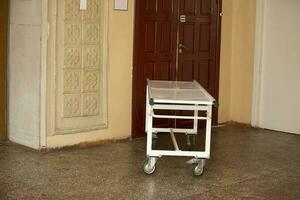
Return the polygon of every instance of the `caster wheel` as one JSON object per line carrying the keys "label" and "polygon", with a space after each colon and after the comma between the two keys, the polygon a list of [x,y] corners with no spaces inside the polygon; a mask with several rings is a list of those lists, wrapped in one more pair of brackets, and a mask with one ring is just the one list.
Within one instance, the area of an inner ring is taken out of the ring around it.
{"label": "caster wheel", "polygon": [[144,165],[144,171],[145,173],[150,175],[150,174],[154,173],[155,169],[156,161],[157,163],[157,158],[155,157],[148,157],[148,159]]}
{"label": "caster wheel", "polygon": [[199,176],[203,174],[203,166],[201,166],[197,165],[193,170],[193,174],[196,176]]}
{"label": "caster wheel", "polygon": [[156,165],[151,166],[151,162],[147,161],[144,165],[144,172],[149,175],[154,173],[155,169],[156,169],[155,166]]}
{"label": "caster wheel", "polygon": [[204,169],[205,161],[204,159],[201,159],[199,163],[198,161],[198,164],[194,167],[193,172],[193,173],[195,176],[199,176],[203,174]]}

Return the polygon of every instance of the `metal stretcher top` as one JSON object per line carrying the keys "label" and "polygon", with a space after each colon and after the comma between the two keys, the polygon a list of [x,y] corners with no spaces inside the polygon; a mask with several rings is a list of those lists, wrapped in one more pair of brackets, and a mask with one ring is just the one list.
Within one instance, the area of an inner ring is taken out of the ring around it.
{"label": "metal stretcher top", "polygon": [[190,82],[184,81],[157,81],[148,79],[148,90],[149,94],[150,104],[158,103],[162,103],[185,104],[196,104],[215,105],[216,103],[215,99],[195,80]]}

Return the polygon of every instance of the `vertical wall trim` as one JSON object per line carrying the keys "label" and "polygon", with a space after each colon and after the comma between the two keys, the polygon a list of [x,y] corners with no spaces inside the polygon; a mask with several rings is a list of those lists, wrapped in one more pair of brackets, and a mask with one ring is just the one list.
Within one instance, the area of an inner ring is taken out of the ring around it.
{"label": "vertical wall trim", "polygon": [[262,71],[263,49],[264,19],[264,8],[265,0],[257,0],[256,7],[256,24],[255,43],[255,47],[254,64],[253,85],[252,106],[252,114],[251,125],[255,127],[258,127],[260,123],[261,98],[262,94],[262,81],[261,83],[262,75]]}
{"label": "vertical wall trim", "polygon": [[40,149],[45,148],[46,148],[47,144],[46,143],[46,123],[47,100],[47,50],[48,30],[49,30],[48,23],[48,0],[42,0],[42,12],[41,37],[41,83],[40,87],[41,93],[40,114]]}

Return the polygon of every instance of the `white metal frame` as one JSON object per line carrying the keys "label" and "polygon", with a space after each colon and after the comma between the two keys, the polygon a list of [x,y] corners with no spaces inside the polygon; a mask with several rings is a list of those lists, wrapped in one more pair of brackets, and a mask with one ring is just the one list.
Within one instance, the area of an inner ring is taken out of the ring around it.
{"label": "white metal frame", "polygon": [[[159,99],[159,100],[152,96],[149,86],[150,81],[148,80],[146,91],[147,91],[146,98],[146,121],[145,130],[147,134],[147,151],[146,153],[149,158],[156,158],[164,156],[182,156],[193,157],[197,159],[207,159],[210,157],[211,135],[211,130],[212,108],[215,102],[215,100],[198,82],[194,81],[198,87],[208,100],[204,101],[197,100],[189,101],[172,100],[164,99],[165,100]],[[205,151],[181,151],[178,146],[174,133],[194,134],[195,135],[197,134],[198,126],[198,120],[206,120]],[[189,129],[175,128],[157,128],[153,127],[153,118],[183,119],[189,119],[193,120],[193,128]],[[153,134],[158,132],[169,132],[174,146],[175,151],[167,150],[152,150],[152,142]],[[159,115],[155,114],[154,110],[187,110],[194,111],[194,116],[164,115]],[[199,115],[199,111],[206,111],[206,117],[200,117]]]}

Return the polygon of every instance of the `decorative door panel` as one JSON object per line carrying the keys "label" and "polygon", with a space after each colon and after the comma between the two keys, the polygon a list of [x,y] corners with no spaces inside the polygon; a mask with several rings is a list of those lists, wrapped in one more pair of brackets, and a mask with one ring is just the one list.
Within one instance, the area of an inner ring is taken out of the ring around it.
{"label": "decorative door panel", "polygon": [[55,78],[52,83],[55,96],[53,103],[55,111],[54,115],[55,119],[54,128],[54,132],[59,134],[64,133],[90,130],[104,128],[107,126],[106,96],[106,64],[105,60],[106,50],[106,18],[105,9],[106,1],[102,0],[87,0],[87,10],[80,10],[80,0],[58,0],[52,8],[56,8],[56,17],[54,25],[56,24],[55,33],[55,37],[51,37],[55,42],[52,51],[55,58],[54,69],[53,74]]}

